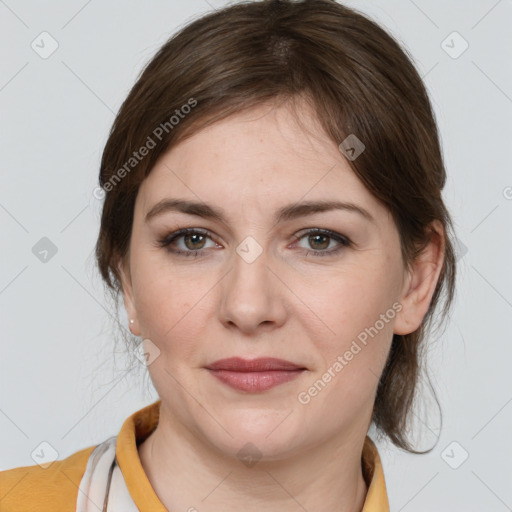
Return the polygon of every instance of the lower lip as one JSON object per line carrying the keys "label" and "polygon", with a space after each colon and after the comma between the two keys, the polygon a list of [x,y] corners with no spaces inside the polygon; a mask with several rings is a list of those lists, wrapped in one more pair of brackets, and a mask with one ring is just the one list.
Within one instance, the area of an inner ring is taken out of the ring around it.
{"label": "lower lip", "polygon": [[209,370],[211,374],[224,383],[238,390],[249,392],[259,392],[267,390],[296,378],[305,370],[299,369],[297,370],[282,370],[254,372],[238,372],[226,370]]}

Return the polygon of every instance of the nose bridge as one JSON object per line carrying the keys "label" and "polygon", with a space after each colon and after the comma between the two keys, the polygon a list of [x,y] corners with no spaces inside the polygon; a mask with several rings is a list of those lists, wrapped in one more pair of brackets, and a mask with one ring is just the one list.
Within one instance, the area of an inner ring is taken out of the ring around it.
{"label": "nose bridge", "polygon": [[224,281],[222,307],[220,312],[223,322],[230,322],[247,331],[255,328],[263,322],[282,323],[285,312],[283,302],[280,296],[280,288],[275,281],[275,277],[268,267],[272,267],[270,253],[253,236],[247,236],[236,248],[232,258],[232,268]]}
{"label": "nose bridge", "polygon": [[262,246],[253,236],[247,236],[236,248],[232,259],[233,265],[230,281],[230,286],[234,288],[231,292],[237,294],[240,300],[246,294],[258,294],[253,299],[254,301],[258,300],[259,296],[269,294],[267,301],[274,292],[268,282],[269,278],[269,271],[267,267],[269,263],[269,251]]}

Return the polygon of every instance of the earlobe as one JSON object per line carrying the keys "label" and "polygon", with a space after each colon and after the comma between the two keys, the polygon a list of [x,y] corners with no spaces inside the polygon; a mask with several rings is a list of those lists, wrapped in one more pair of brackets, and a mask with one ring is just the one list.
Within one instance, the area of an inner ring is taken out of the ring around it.
{"label": "earlobe", "polygon": [[431,300],[435,291],[444,261],[444,245],[445,237],[444,230],[440,222],[436,220],[432,224],[430,232],[430,240],[413,263],[411,271],[407,273],[407,277],[404,281],[401,298],[402,310],[397,314],[393,333],[401,335],[410,334],[418,329],[421,325],[430,305]]}
{"label": "earlobe", "polygon": [[129,320],[129,330],[136,336],[140,336],[140,331],[138,321],[137,310],[136,310],[129,267],[126,272],[123,263],[120,261],[117,267],[121,280],[121,284],[124,304],[127,316]]}
{"label": "earlobe", "polygon": [[411,285],[412,275],[410,272],[405,272],[406,276],[404,280],[399,301],[401,308],[397,314],[394,325],[393,333],[395,334],[404,335],[414,331],[414,329],[410,327],[409,319],[410,311],[410,296],[407,291],[410,290]]}

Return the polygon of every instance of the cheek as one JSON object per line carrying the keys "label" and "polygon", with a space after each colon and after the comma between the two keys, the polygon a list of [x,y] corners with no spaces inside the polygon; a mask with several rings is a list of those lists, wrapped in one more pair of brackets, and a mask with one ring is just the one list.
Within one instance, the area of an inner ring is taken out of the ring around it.
{"label": "cheek", "polygon": [[[333,393],[333,400],[357,407],[364,396],[371,397],[377,385],[390,348],[396,311],[392,306],[395,299],[392,277],[384,267],[379,271],[369,271],[367,266],[364,270],[352,268],[350,272],[339,274],[324,285],[320,294],[318,290],[309,294],[310,299],[307,303],[311,311],[307,316],[302,316],[302,329],[309,333],[309,337],[314,344],[321,361],[314,376],[316,380],[325,373],[331,371],[324,379],[329,381],[323,393],[323,399],[329,401],[329,396]],[[322,321],[322,330],[313,330],[312,325],[319,325],[318,316]]]}
{"label": "cheek", "polygon": [[[310,310],[306,324],[310,324],[311,316],[316,317],[315,325],[321,319],[325,327],[324,331],[328,330],[331,339],[347,340],[374,326],[382,315],[391,317],[389,310],[395,300],[395,292],[396,288],[393,284],[393,278],[386,269],[375,271],[352,267],[349,271],[333,275],[329,279],[317,284],[322,285],[302,291],[302,296],[308,297],[306,303]],[[389,322],[383,328],[379,322],[380,330],[390,329]]]}
{"label": "cheek", "polygon": [[[137,283],[136,292],[137,310],[142,336],[150,339],[162,349],[169,350],[175,345],[183,347],[188,347],[199,339],[197,334],[204,322],[204,309],[208,299],[207,294],[209,287],[204,277],[188,278],[184,276],[176,277],[178,274],[175,270],[163,269],[156,265],[152,265],[150,261],[146,260],[143,265],[139,265],[137,273],[133,280]],[[179,343],[172,343],[179,335]]]}

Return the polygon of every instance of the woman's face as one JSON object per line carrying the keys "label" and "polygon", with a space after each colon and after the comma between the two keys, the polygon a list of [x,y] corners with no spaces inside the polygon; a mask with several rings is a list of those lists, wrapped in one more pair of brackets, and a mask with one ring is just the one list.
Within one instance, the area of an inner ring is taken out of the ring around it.
{"label": "woman's face", "polygon": [[[402,265],[398,233],[389,212],[365,189],[336,145],[324,135],[311,112],[304,107],[300,115],[308,131],[303,131],[287,106],[273,107],[267,105],[233,116],[197,133],[162,156],[142,185],[137,196],[129,257],[129,269],[123,280],[124,298],[133,333],[146,339],[151,379],[162,401],[161,424],[234,457],[249,441],[265,457],[270,459],[292,454],[330,439],[361,439],[369,427],[377,386],[395,332],[415,330],[401,302],[410,280]],[[205,368],[220,359],[231,358],[278,358],[292,363],[303,370],[267,373],[265,377],[246,376],[245,384],[255,383],[255,388],[236,388],[217,378],[221,374]],[[367,212],[367,216],[352,208],[310,208],[305,205],[318,202],[349,203]],[[200,203],[185,213],[179,206],[153,209],[163,201]],[[159,243],[184,227],[199,232],[178,237],[166,247]],[[270,388],[265,387],[275,375],[294,377]]]}

